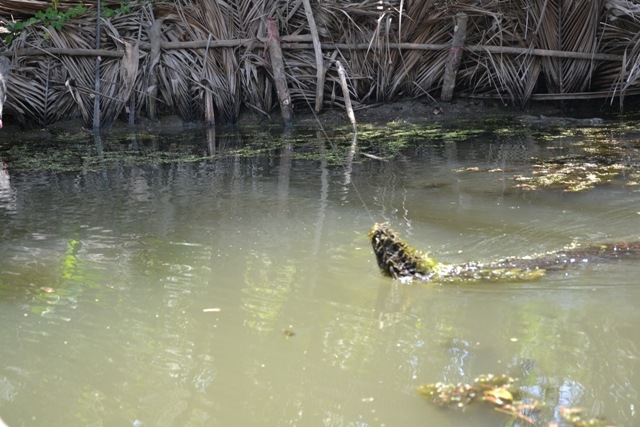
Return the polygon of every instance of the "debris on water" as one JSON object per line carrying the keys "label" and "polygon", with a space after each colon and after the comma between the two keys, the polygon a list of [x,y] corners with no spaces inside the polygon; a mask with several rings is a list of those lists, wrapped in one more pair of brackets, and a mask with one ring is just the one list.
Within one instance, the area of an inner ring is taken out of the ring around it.
{"label": "debris on water", "polygon": [[283,332],[284,336],[288,338],[291,337],[295,336],[297,334],[291,329],[284,329]]}
{"label": "debris on water", "polygon": [[207,308],[203,309],[203,312],[221,312],[222,309],[220,308]]}
{"label": "debris on water", "polygon": [[494,410],[508,415],[531,424],[535,424],[534,415],[542,408],[542,404],[536,400],[525,401],[520,399],[520,392],[514,385],[514,379],[505,375],[495,376],[491,374],[477,377],[473,384],[449,384],[439,383],[422,385],[417,389],[421,394],[429,398],[435,403],[441,406],[451,406],[464,409],[473,402],[477,400],[491,404]]}
{"label": "debris on water", "polygon": [[[418,392],[440,406],[446,406],[464,410],[472,403],[477,401],[489,404],[496,411],[508,415],[516,419],[532,425],[541,425],[538,414],[545,406],[543,402],[523,395],[521,388],[517,386],[516,379],[506,375],[485,374],[475,378],[473,384],[466,384],[462,383],[450,384],[440,382],[431,384],[425,384],[418,387]],[[561,407],[559,412],[563,425],[567,424],[571,427],[615,427],[603,418],[583,418],[582,409]],[[559,427],[558,422],[549,422],[546,427]]]}

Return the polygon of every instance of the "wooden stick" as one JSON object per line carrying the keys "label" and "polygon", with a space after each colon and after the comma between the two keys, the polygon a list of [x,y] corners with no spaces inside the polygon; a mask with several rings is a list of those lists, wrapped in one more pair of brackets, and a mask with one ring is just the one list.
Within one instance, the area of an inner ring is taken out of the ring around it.
{"label": "wooden stick", "polygon": [[[125,55],[123,51],[115,51],[103,49],[84,49],[62,48],[31,48],[29,49],[19,49],[14,53],[18,56],[27,56],[52,55],[81,56],[95,57],[93,56],[108,57],[121,58]],[[13,53],[9,53],[7,56],[11,56]]]}
{"label": "wooden stick", "polygon": [[456,23],[451,46],[445,67],[443,83],[441,95],[441,100],[447,102],[452,100],[456,79],[458,69],[461,61],[466,34],[467,22],[467,15],[463,13],[459,13],[455,15]]}
{"label": "wooden stick", "polygon": [[302,0],[307,20],[309,25],[309,29],[312,37],[315,54],[316,64],[316,70],[317,82],[316,93],[315,112],[320,113],[322,109],[325,77],[322,49],[315,21],[313,16],[313,12],[309,0]]}
{"label": "wooden stick", "polygon": [[559,51],[543,49],[537,49],[513,47],[501,46],[485,46],[478,45],[474,46],[466,46],[465,50],[473,52],[486,52],[500,54],[526,55],[548,57],[554,57],[572,59],[598,60],[609,61],[622,61],[623,57],[622,55],[607,54],[597,53],[581,52]]}
{"label": "wooden stick", "polygon": [[352,106],[350,96],[349,90],[346,78],[346,72],[339,60],[335,61],[337,67],[343,94],[344,101],[348,116],[353,128],[354,134],[357,134],[357,128],[355,116]]}
{"label": "wooden stick", "polygon": [[[218,40],[212,40],[209,44],[209,48],[223,48],[238,47],[242,46],[247,47],[264,47],[264,45],[265,41],[252,38],[248,38],[246,39]],[[207,40],[194,40],[196,41],[176,42],[162,42],[162,49],[166,50],[181,49],[192,49],[207,48]],[[291,35],[279,37],[285,48],[289,44],[294,44],[302,42],[307,42],[307,46],[312,47],[308,43],[313,38],[309,35]],[[140,45],[142,49],[149,45],[144,43]]]}
{"label": "wooden stick", "polygon": [[281,47],[279,40],[279,32],[275,20],[270,18],[267,20],[268,28],[268,44],[273,75],[281,109],[281,114],[284,121],[285,127],[290,127],[293,123],[293,117],[292,104],[287,82]]}

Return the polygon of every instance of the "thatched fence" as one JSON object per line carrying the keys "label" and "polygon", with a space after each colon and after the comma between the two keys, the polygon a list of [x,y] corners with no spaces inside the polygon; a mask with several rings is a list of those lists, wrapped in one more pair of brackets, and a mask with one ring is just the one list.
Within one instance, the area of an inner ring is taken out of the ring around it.
{"label": "thatched fence", "polygon": [[[37,22],[27,26],[0,50],[13,61],[6,112],[29,124],[45,125],[65,118],[81,116],[89,125],[97,118],[105,125],[122,116],[132,121],[141,116],[155,117],[176,113],[186,120],[205,120],[209,123],[235,121],[243,108],[268,116],[278,109],[288,121],[294,108],[321,110],[330,105],[344,106],[349,97],[355,107],[407,98],[449,98],[451,93],[495,98],[521,106],[533,99],[570,99],[598,97],[622,103],[626,95],[640,93],[640,5],[630,0],[364,0],[358,1],[336,0],[239,0],[224,2],[205,0],[186,0],[169,2],[151,1],[129,2],[112,16],[99,18],[95,8],[57,28]],[[26,15],[51,5],[48,1],[8,0],[0,3],[0,14],[10,28],[9,14],[22,9]],[[61,12],[81,2],[59,2]],[[348,87],[346,95],[340,82],[340,65]],[[118,2],[108,1],[109,6],[118,8]],[[95,44],[100,30],[99,49]]]}

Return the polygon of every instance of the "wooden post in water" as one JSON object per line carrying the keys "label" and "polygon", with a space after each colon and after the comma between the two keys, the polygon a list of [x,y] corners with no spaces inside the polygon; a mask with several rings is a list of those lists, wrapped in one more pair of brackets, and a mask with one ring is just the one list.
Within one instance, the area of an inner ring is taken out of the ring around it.
{"label": "wooden post in water", "polygon": [[270,59],[277,92],[279,100],[281,111],[285,126],[290,127],[293,123],[293,113],[290,94],[288,88],[282,53],[280,42],[279,32],[274,19],[267,19],[268,27],[268,37],[267,42],[269,49]]}
{"label": "wooden post in water", "polygon": [[467,20],[467,15],[463,13],[458,13],[455,17],[456,23],[454,29],[454,33],[447,61],[445,66],[445,70],[442,90],[441,95],[441,100],[447,102],[452,100],[454,90],[455,86],[457,73],[461,60],[466,36]]}

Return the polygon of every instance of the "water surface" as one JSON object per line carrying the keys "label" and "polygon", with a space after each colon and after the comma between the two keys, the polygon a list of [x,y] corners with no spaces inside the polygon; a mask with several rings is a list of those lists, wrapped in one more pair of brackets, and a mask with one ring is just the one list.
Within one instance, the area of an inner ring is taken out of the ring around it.
{"label": "water surface", "polygon": [[[489,133],[455,139],[415,137],[388,162],[360,156],[348,161],[349,134],[328,140],[320,133],[297,130],[292,137],[273,135],[279,143],[252,156],[242,150],[252,145],[245,137],[208,138],[196,132],[182,136],[179,146],[195,155],[187,161],[116,161],[92,165],[91,155],[109,159],[112,147],[159,153],[177,143],[162,139],[132,144],[104,137],[97,149],[92,140],[79,142],[79,169],[50,171],[5,170],[0,187],[0,416],[11,426],[216,426],[239,425],[288,426],[502,426],[511,419],[480,406],[463,411],[439,408],[416,393],[419,384],[439,382],[470,382],[483,373],[506,373],[518,378],[523,390],[548,405],[539,415],[540,426],[557,420],[560,406],[581,407],[591,416],[604,415],[617,426],[637,425],[640,381],[640,286],[640,264],[629,262],[591,263],[532,282],[461,284],[398,283],[380,275],[365,235],[374,222],[388,221],[411,243],[445,262],[481,261],[557,250],[570,244],[639,239],[640,191],[632,183],[633,167],[611,182],[583,192],[566,192],[559,188],[533,191],[517,187],[513,176],[531,172],[539,158],[579,150],[580,136],[528,134],[514,136]],[[616,145],[622,141],[635,157],[640,142],[621,131],[604,142]]]}

